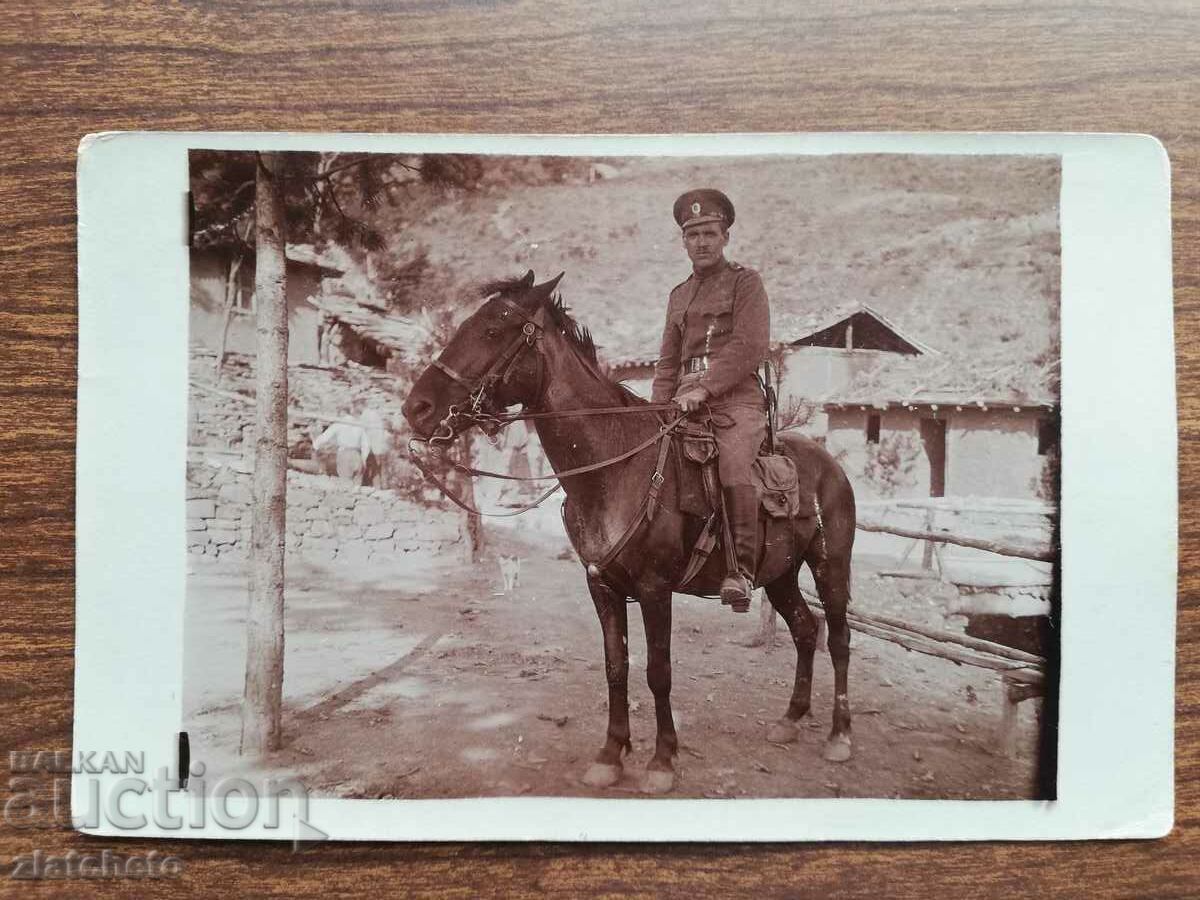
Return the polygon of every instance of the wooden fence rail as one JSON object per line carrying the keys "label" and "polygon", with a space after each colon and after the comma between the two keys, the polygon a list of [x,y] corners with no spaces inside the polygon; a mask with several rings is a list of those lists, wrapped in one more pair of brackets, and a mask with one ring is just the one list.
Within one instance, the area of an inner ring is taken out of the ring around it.
{"label": "wooden fence rail", "polygon": [[1046,517],[1051,518],[1057,516],[1057,507],[1039,500],[966,496],[916,497],[857,501],[857,509],[902,509],[933,510],[939,512],[996,514]]}
{"label": "wooden fence rail", "polygon": [[942,530],[924,530],[889,524],[859,520],[856,526],[859,530],[889,534],[937,543],[947,543],[970,548],[979,549],[1003,555],[1039,561],[1052,561],[1056,555],[1055,548],[1039,543],[1022,541],[1011,538],[1003,540],[975,538]]}
{"label": "wooden fence rail", "polygon": [[[996,671],[1001,680],[1002,699],[998,735],[1000,747],[1005,755],[1011,757],[1016,753],[1018,722],[1018,707],[1021,702],[1042,695],[1045,689],[1045,662],[1043,658],[985,640],[922,627],[879,615],[847,612],[848,626],[860,633],[896,644],[908,650],[954,662]],[[824,613],[816,597],[809,592],[801,590],[810,608],[824,622]]]}

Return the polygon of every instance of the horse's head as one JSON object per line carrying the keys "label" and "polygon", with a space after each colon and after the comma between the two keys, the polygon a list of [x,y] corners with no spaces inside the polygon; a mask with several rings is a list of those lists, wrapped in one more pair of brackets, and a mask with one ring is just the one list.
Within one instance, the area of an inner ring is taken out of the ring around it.
{"label": "horse's head", "polygon": [[530,270],[524,278],[499,285],[484,301],[478,310],[461,324],[437,359],[419,376],[403,406],[403,413],[419,438],[438,436],[447,439],[514,404],[531,404],[539,398],[541,366],[536,345],[547,325],[547,304],[562,275],[539,285],[534,283],[534,273]]}

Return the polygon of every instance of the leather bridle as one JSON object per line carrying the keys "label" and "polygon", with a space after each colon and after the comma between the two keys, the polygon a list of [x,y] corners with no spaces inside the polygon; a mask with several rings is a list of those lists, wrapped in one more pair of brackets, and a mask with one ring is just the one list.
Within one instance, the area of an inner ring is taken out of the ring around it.
{"label": "leather bridle", "polygon": [[[485,371],[473,383],[446,363],[439,355],[431,364],[467,391],[469,402],[465,409],[456,404],[451,404],[428,440],[429,445],[450,443],[459,431],[474,425],[493,432],[510,421],[511,417],[492,414],[488,410],[492,400],[490,393],[494,388],[508,383],[517,364],[527,349],[534,348],[540,340],[545,329],[545,310],[542,306],[531,316],[520,306],[504,296],[497,296],[509,311],[524,321],[521,329]],[[544,389],[544,364],[541,354],[537,353],[537,374],[534,400],[529,405],[537,407]],[[461,422],[461,427],[456,430],[455,425]]]}
{"label": "leather bridle", "polygon": [[[515,515],[536,507],[561,487],[561,479],[595,471],[623,462],[655,444],[659,445],[658,458],[648,492],[633,524],[605,560],[611,559],[631,537],[638,523],[652,513],[664,480],[663,471],[672,432],[687,416],[676,404],[652,404],[543,412],[498,413],[489,411],[492,401],[490,393],[496,386],[507,384],[517,364],[527,349],[534,348],[537,361],[536,385],[533,399],[525,407],[540,407],[545,389],[545,360],[536,347],[545,330],[545,307],[540,306],[533,316],[503,295],[493,295],[490,299],[498,299],[524,322],[521,329],[483,373],[472,382],[438,357],[430,364],[467,391],[469,402],[465,407],[452,403],[427,440],[414,439],[409,442],[410,460],[452,502],[473,514],[500,516]],[[546,476],[519,476],[477,469],[454,462],[448,463],[455,469],[471,476],[483,476],[515,481],[556,481],[554,485],[531,503],[510,512],[486,513],[461,498],[420,458],[415,445],[423,443],[438,453],[438,444],[449,445],[460,431],[476,425],[491,434],[518,420],[669,413],[668,419],[647,439],[613,457]]]}

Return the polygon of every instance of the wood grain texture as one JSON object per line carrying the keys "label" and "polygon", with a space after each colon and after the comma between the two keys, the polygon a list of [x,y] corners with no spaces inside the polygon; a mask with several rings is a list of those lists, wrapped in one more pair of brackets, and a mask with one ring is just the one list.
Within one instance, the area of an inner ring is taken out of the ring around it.
{"label": "wood grain texture", "polygon": [[[319,846],[296,858],[284,846],[142,842],[121,845],[123,852],[174,852],[186,861],[181,879],[153,884],[88,884],[102,897],[149,887],[168,895],[420,892],[464,895],[540,891],[580,894],[778,893],[876,897],[987,896],[1181,897],[1195,894],[1200,862],[1200,470],[1200,64],[1200,8],[1191,0],[1172,2],[1004,2],[702,3],[691,1],[591,4],[498,2],[115,3],[92,2],[0,6],[0,568],[0,748],[68,748],[72,715],[74,442],[76,359],[74,152],[84,133],[112,129],[228,129],[336,131],[663,132],[892,129],[1149,132],[1163,139],[1173,163],[1182,514],[1177,722],[1177,828],[1165,841],[1071,844],[710,846],[424,845]],[[0,894],[29,887],[7,879],[10,858],[37,846],[51,853],[105,846],[63,829],[0,828]],[[37,887],[37,895],[78,894],[70,882]]]}

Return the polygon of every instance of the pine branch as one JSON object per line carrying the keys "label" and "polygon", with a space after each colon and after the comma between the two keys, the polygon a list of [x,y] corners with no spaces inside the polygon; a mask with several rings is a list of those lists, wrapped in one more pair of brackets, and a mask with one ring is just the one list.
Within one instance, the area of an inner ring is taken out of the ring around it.
{"label": "pine branch", "polygon": [[327,195],[332,202],[339,217],[337,229],[339,237],[345,237],[344,243],[355,243],[370,251],[377,251],[386,246],[386,242],[382,234],[346,213],[337,196],[336,191],[330,183],[327,190]]}

